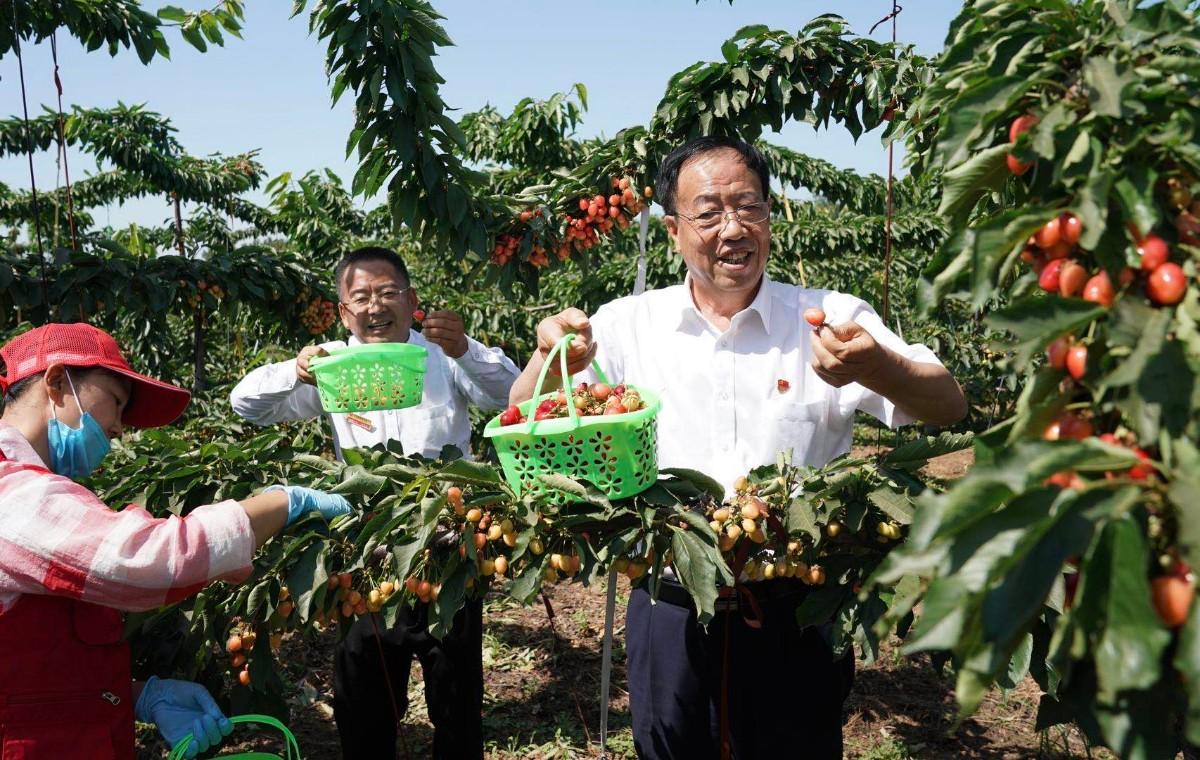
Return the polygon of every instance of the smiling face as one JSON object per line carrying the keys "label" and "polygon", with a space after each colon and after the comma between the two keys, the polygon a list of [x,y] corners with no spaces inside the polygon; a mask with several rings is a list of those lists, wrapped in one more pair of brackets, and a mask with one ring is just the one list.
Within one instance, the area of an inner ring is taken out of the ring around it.
{"label": "smiling face", "polygon": [[748,304],[753,298],[765,269],[769,254],[770,232],[769,218],[750,224],[732,216],[709,228],[688,219],[712,212],[730,212],[748,205],[767,202],[758,175],[745,164],[740,154],[731,149],[720,149],[701,154],[684,164],[679,172],[675,196],[676,214],[664,216],[668,232],[684,259],[697,294],[712,300],[728,301],[732,298]]}
{"label": "smiling face", "polygon": [[417,305],[417,295],[406,280],[389,262],[378,260],[366,260],[348,267],[339,286],[339,313],[346,328],[363,343],[406,342],[409,336],[413,312]]}

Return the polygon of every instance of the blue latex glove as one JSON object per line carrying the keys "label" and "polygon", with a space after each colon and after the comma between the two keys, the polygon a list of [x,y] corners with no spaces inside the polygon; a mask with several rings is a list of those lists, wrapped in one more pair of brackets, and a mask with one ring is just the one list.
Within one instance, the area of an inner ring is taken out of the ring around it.
{"label": "blue latex glove", "polygon": [[151,676],[144,686],[135,707],[135,716],[139,721],[155,724],[163,737],[172,747],[188,734],[193,734],[194,740],[186,751],[185,757],[193,758],[201,752],[218,745],[224,736],[228,736],[233,728],[233,724],[221,711],[207,690],[199,684],[187,681],[159,678]]}
{"label": "blue latex glove", "polygon": [[288,516],[286,525],[290,525],[308,513],[314,511],[319,513],[327,520],[349,513],[351,509],[349,502],[342,496],[300,486],[287,486],[277,485],[269,487],[266,491],[282,490],[288,494]]}

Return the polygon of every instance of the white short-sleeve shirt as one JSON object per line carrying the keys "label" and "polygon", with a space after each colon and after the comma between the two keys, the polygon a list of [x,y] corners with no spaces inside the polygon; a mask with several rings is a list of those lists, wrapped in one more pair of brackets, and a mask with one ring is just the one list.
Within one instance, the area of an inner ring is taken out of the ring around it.
{"label": "white short-sleeve shirt", "polygon": [[[646,387],[660,394],[663,404],[658,420],[659,466],[691,468],[706,473],[731,489],[734,482],[753,468],[774,463],[780,450],[792,449],[794,462],[820,467],[850,449],[854,412],[862,409],[893,428],[915,421],[885,398],[853,382],[838,389],[822,381],[812,368],[811,327],[801,318],[806,307],[822,307],[831,325],[855,320],[881,344],[912,361],[941,364],[926,346],[908,344],[886,327],[873,309],[861,299],[834,291],[806,289],[765,278],[752,304],[732,317],[729,329],[722,333],[703,317],[691,299],[690,282],[619,299],[603,306],[590,318],[599,364],[610,380]],[[590,370],[579,379],[593,381]]]}

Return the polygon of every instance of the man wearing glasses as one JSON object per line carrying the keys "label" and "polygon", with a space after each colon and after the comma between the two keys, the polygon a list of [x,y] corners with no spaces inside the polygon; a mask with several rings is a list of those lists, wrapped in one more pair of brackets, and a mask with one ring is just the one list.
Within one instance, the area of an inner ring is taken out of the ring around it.
{"label": "man wearing glasses", "polygon": [[[470,457],[470,404],[489,411],[504,408],[518,369],[498,348],[488,348],[467,336],[462,318],[452,311],[432,311],[422,321],[422,332],[411,330],[418,301],[403,260],[393,250],[368,246],[348,253],[335,268],[340,318],[350,333],[347,343],[335,341],[303,348],[295,359],[256,368],[231,391],[231,405],[240,416],[261,425],[320,417],[324,414],[308,362],[334,348],[365,343],[410,342],[428,349],[423,401],[419,406],[395,410],[328,414],[339,459],[345,448],[365,448],[395,440],[401,443],[404,453],[438,457],[444,446],[453,446]],[[335,716],[345,758],[394,758],[397,727],[389,695],[389,679],[400,710],[404,711],[411,659],[416,654],[425,674],[429,716],[434,725],[434,758],[482,758],[482,598],[470,598],[442,642],[432,638],[427,631],[427,605],[402,608],[394,628],[384,631],[378,616],[361,616],[338,647],[335,660]],[[376,627],[384,632],[376,642]],[[386,665],[380,662],[381,645]]]}
{"label": "man wearing glasses", "polygon": [[[769,165],[759,151],[738,139],[703,136],[671,152],[660,166],[656,191],[670,238],[688,266],[683,284],[611,301],[590,317],[574,308],[548,318],[538,326],[538,348],[509,397],[515,403],[531,397],[547,352],[567,331],[577,334],[568,351],[568,370],[589,380],[588,366],[594,357],[612,380],[652,387],[664,400],[658,423],[659,466],[691,468],[710,474],[731,491],[736,480],[758,466],[773,464],[779,451],[791,450],[793,462],[819,467],[849,450],[855,410],[866,411],[892,427],[917,421],[945,426],[966,415],[966,402],[960,387],[927,347],[908,344],[888,329],[868,304],[850,295],[777,283],[764,276],[770,251]],[[627,614],[627,670],[635,745],[640,758],[714,758],[720,756],[723,717],[733,758],[842,757],[842,706],[853,679],[853,655],[836,662],[820,629],[797,627],[795,611],[807,588],[797,579],[780,578],[746,585],[758,604],[740,609],[735,597],[705,629],[699,626],[690,600],[679,584],[665,580],[656,605],[642,587],[632,591]],[[802,317],[807,308],[822,308],[826,319],[815,331]],[[727,713],[721,716],[722,690],[727,694]]]}

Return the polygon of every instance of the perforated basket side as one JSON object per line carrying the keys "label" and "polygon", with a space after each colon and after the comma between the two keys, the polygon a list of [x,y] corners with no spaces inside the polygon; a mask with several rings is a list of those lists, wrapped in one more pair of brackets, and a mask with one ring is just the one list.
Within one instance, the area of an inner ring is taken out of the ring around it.
{"label": "perforated basket side", "polygon": [[414,367],[413,363],[381,362],[372,364],[339,361],[317,366],[314,371],[322,407],[328,412],[349,412],[407,408],[421,404],[423,396],[425,366],[424,361]]}
{"label": "perforated basket side", "polygon": [[[546,473],[556,473],[590,482],[611,498],[622,498],[640,493],[657,480],[657,414],[660,404],[656,396],[647,393],[647,408],[622,418],[590,417],[580,418],[567,429],[557,432],[539,432],[538,425],[520,425],[511,430],[500,427],[495,419],[484,432],[493,440],[507,480],[516,492],[540,494],[552,501],[563,502],[568,496],[546,486],[537,476]],[[528,403],[531,409],[540,399]]]}

